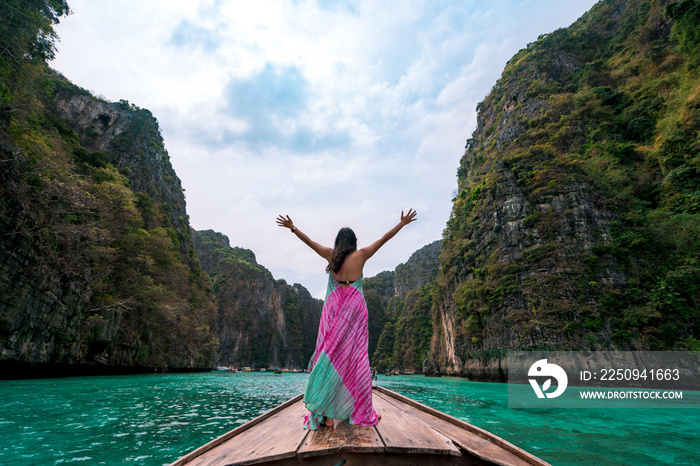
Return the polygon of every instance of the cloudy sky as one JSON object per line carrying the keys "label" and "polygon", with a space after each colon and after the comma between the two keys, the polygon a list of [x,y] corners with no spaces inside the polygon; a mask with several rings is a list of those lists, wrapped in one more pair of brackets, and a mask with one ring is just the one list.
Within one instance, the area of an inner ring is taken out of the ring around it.
{"label": "cloudy sky", "polygon": [[393,269],[421,247],[441,238],[451,208],[459,159],[476,125],[475,107],[491,89],[510,57],[542,34],[569,25],[594,4],[594,0],[417,0],[413,1],[347,0],[234,1],[230,0],[68,0],[73,13],[57,26],[61,41],[52,66],[75,83],[110,101],[125,99],[152,112],[159,121],[171,160],[184,186],[193,229],[212,229],[228,235],[232,245],[251,249],[276,278],[305,285],[315,297],[324,297],[325,287],[324,261],[286,230],[275,226],[276,215],[289,214],[299,228],[320,243],[331,246],[338,228],[350,225],[358,235],[359,247],[371,243],[398,222],[401,210],[417,209],[419,220],[405,228],[364,267],[366,276]]}

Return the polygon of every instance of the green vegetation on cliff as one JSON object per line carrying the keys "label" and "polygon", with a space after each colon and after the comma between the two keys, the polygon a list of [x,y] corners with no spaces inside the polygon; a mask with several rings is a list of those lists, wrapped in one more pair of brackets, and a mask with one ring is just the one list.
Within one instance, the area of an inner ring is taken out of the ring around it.
{"label": "green vegetation on cliff", "polygon": [[392,272],[384,272],[364,280],[363,287],[369,311],[369,351],[372,365],[381,369],[422,371],[424,359],[428,356],[433,333],[432,312],[436,290],[435,280],[438,273],[441,242],[437,241],[415,252],[405,264],[401,264]]}
{"label": "green vegetation on cliff", "polygon": [[230,246],[228,238],[223,234],[208,230],[195,232],[195,247],[203,268],[211,279],[218,309],[218,337],[221,344],[217,357],[217,364],[221,366],[248,366],[258,368],[284,367],[288,368],[305,369],[314,351],[321,311],[321,302],[311,297],[307,290],[299,285],[290,286],[283,280],[275,281],[271,273],[264,267],[258,264],[252,251]]}
{"label": "green vegetation on cliff", "polygon": [[[459,188],[444,238],[436,322],[451,322],[455,336],[436,331],[433,352],[443,366],[459,371],[461,362],[498,349],[530,348],[553,349],[698,349],[700,296],[700,78],[698,57],[700,49],[700,1],[692,0],[676,2],[607,0],[599,3],[570,27],[543,36],[513,57],[488,96],[478,106],[478,126],[467,147],[458,172]],[[448,347],[460,360],[450,359]]]}
{"label": "green vegetation on cliff", "polygon": [[411,290],[404,298],[393,297],[389,304],[390,316],[379,337],[376,348],[372,355],[372,364],[381,369],[422,371],[424,359],[428,356],[433,332],[431,312],[433,304],[434,281],[415,290]]}
{"label": "green vegetation on cliff", "polygon": [[48,68],[45,61],[53,56],[55,35],[52,26],[69,10],[65,2],[52,0],[2,1],[0,5],[0,138],[1,164],[0,241],[0,360],[20,363],[44,363],[71,367],[91,365],[133,367],[166,370],[210,367],[217,346],[213,330],[215,310],[207,279],[196,258],[179,180],[170,166],[156,120],[149,112],[124,102],[115,104],[100,101]]}

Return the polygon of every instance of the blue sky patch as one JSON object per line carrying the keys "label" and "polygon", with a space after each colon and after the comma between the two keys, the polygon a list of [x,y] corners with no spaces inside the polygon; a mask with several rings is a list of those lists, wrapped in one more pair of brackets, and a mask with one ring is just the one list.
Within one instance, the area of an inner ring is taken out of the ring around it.
{"label": "blue sky patch", "polygon": [[215,31],[211,31],[193,24],[187,20],[183,20],[173,30],[169,43],[179,47],[200,47],[208,52],[212,52],[219,48],[219,40]]}
{"label": "blue sky patch", "polygon": [[344,12],[347,13],[356,14],[357,12],[356,8],[349,1],[343,0],[317,0],[317,4],[319,8],[330,11]]}
{"label": "blue sky patch", "polygon": [[232,114],[250,121],[254,123],[269,124],[274,116],[291,117],[299,115],[306,107],[306,100],[308,96],[308,84],[296,67],[278,67],[268,63],[261,73],[247,80],[232,81],[226,90],[226,96],[228,103],[228,111]]}
{"label": "blue sky patch", "polygon": [[[285,147],[293,152],[300,153],[348,145],[352,142],[350,136],[346,131],[335,134],[318,134],[302,122],[304,118],[300,118],[307,109],[307,101],[309,97],[309,84],[296,67],[280,67],[268,63],[262,71],[249,79],[232,81],[226,89],[227,113],[248,122],[250,129],[243,135],[228,135],[222,143],[229,143],[235,140],[242,140],[254,145],[271,145]],[[294,119],[297,125],[296,130],[290,132],[288,128],[283,128],[278,125],[289,119]]]}

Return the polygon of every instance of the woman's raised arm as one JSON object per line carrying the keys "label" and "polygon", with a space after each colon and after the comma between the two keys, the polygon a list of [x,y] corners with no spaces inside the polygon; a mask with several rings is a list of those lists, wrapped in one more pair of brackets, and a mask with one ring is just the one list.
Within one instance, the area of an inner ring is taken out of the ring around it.
{"label": "woman's raised arm", "polygon": [[330,262],[332,253],[332,249],[324,246],[312,240],[297,228],[295,227],[293,222],[289,216],[280,215],[276,220],[278,226],[288,228],[302,241],[323,258]]}
{"label": "woman's raised arm", "polygon": [[410,208],[406,216],[402,210],[401,215],[400,222],[379,239],[372,244],[359,250],[365,256],[363,260],[366,260],[373,256],[377,251],[381,247],[392,238],[406,225],[416,220],[417,212],[411,209]]}

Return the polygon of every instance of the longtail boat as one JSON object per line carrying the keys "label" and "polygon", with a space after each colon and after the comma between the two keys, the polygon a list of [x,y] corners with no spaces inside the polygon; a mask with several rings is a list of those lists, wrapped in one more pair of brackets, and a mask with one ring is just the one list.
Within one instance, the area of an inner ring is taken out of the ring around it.
{"label": "longtail boat", "polygon": [[315,431],[303,430],[302,425],[306,411],[301,394],[178,459],[171,466],[288,465],[443,465],[500,465],[504,466],[535,465],[541,466],[549,464],[491,433],[379,386],[373,386],[373,406],[381,418],[377,426],[356,426],[343,421],[334,428],[324,426]]}

